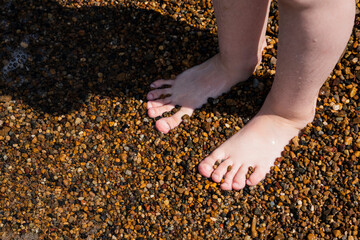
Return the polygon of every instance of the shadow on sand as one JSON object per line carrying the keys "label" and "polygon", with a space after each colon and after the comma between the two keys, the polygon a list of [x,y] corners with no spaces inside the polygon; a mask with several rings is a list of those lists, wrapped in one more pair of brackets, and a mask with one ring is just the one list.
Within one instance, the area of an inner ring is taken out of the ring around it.
{"label": "shadow on sand", "polygon": [[2,60],[2,75],[1,88],[2,94],[8,94],[17,99],[21,99],[32,107],[47,113],[53,113],[62,114],[78,108],[85,102],[90,93],[111,96],[125,95],[139,99],[145,99],[149,84],[157,78],[170,77],[171,73],[178,73],[191,66],[205,60],[216,53],[217,44],[214,36],[208,32],[190,27],[185,23],[177,21],[153,11],[120,6],[114,7],[83,7],[78,9],[66,8],[53,1],[49,1],[45,4],[34,1],[30,3],[26,1],[17,1],[9,3],[4,6],[1,22],[2,50],[0,56]]}
{"label": "shadow on sand", "polygon": [[[11,1],[4,5],[0,19],[0,29],[2,40],[0,57],[2,61],[2,77],[0,83],[0,94],[6,94],[21,100],[37,111],[53,114],[64,114],[80,108],[82,104],[86,103],[91,94],[113,97],[118,96],[134,97],[145,100],[151,82],[159,78],[168,78],[177,74],[192,66],[200,63],[217,53],[216,36],[208,31],[196,29],[183,22],[177,21],[168,16],[162,15],[154,11],[119,5],[115,7],[96,7],[66,8],[53,1],[40,3],[36,1]],[[223,110],[230,114],[240,110],[231,106]],[[238,98],[234,92],[227,98]],[[261,106],[261,101],[255,105]]]}

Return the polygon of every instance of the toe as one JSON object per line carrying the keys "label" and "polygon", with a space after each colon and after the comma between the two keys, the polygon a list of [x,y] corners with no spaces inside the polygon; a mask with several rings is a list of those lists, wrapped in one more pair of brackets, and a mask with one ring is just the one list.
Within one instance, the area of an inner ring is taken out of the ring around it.
{"label": "toe", "polygon": [[220,164],[214,171],[212,175],[212,180],[216,182],[220,182],[223,178],[226,173],[227,173],[229,169],[228,168],[233,164],[233,162],[229,160],[226,160]]}
{"label": "toe", "polygon": [[222,151],[218,149],[217,149],[214,151],[199,164],[198,169],[201,175],[202,175],[205,177],[209,178],[214,170],[214,165],[218,160],[219,162],[224,159],[225,159],[225,153]]}
{"label": "toe", "polygon": [[181,109],[173,115],[171,117],[163,118],[162,118],[156,122],[156,127],[160,132],[167,133],[172,129],[176,127],[181,123],[182,119],[183,116],[187,114],[187,115],[191,116],[193,109],[185,107],[181,107]]}
{"label": "toe", "polygon": [[149,100],[154,100],[159,98],[163,95],[167,95],[171,94],[171,88],[166,88],[162,89],[157,89],[153,90],[148,93],[147,98]]}
{"label": "toe", "polygon": [[232,188],[235,190],[239,190],[245,187],[246,183],[246,175],[248,171],[248,167],[244,165],[240,167],[235,176],[233,180]]}
{"label": "toe", "polygon": [[227,174],[226,172],[224,183],[222,184],[221,185],[221,189],[226,190],[232,190],[232,188],[234,177],[236,174],[238,170],[238,167],[232,167],[231,172],[230,170]]}
{"label": "toe", "polygon": [[148,110],[148,113],[149,117],[154,118],[160,116],[165,112],[167,112],[171,111],[174,107],[173,105],[164,105],[164,106],[152,108]]}
{"label": "toe", "polygon": [[164,85],[168,85],[171,86],[173,84],[174,80],[169,80],[159,79],[161,80],[154,81],[154,82],[150,84],[150,87],[154,88],[158,88],[164,86]]}
{"label": "toe", "polygon": [[248,180],[246,181],[247,185],[252,186],[257,185],[260,181],[264,179],[268,171],[265,170],[267,169],[260,167],[256,167],[254,171],[250,176]]}
{"label": "toe", "polygon": [[168,104],[172,101],[171,100],[168,96],[167,98],[154,100],[155,101],[149,101],[147,104],[147,109],[160,107],[164,105]]}

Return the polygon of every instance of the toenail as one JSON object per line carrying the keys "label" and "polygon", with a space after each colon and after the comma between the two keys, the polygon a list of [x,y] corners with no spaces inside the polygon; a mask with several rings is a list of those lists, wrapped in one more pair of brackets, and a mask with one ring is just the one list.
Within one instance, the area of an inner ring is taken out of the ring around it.
{"label": "toenail", "polygon": [[149,99],[153,99],[153,94],[150,93],[148,96]]}
{"label": "toenail", "polygon": [[147,104],[148,109],[149,108],[153,107],[152,106],[152,105],[149,101]]}
{"label": "toenail", "polygon": [[155,114],[155,110],[154,109],[150,109],[149,111],[149,115],[154,115]]}
{"label": "toenail", "polygon": [[223,182],[222,187],[228,187],[230,185],[228,183],[224,183]]}
{"label": "toenail", "polygon": [[150,87],[155,88],[155,84],[153,82],[151,85],[150,83]]}

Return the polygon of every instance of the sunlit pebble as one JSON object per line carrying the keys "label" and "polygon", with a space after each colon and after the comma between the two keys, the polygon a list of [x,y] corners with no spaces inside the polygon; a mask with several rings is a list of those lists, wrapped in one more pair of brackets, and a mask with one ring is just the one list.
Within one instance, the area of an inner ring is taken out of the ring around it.
{"label": "sunlit pebble", "polygon": [[[184,120],[180,126],[165,136],[154,129],[154,120],[146,116],[146,94],[152,81],[157,78],[175,78],[175,74],[207,59],[217,52],[216,26],[211,0],[190,2],[182,1],[123,1],[119,3],[112,1],[49,1],[45,3],[14,1],[0,18],[0,26],[8,32],[2,38],[4,44],[2,73],[8,80],[5,84],[22,83],[22,87],[14,85],[0,88],[0,208],[0,236],[6,239],[15,239],[16,233],[22,239],[55,239],[59,238],[82,239],[171,239],[175,236],[180,239],[267,239],[351,239],[357,238],[360,212],[358,208],[360,147],[358,133],[359,118],[358,113],[358,49],[360,33],[356,28],[342,59],[320,93],[317,116],[299,136],[288,145],[268,176],[260,185],[239,191],[224,192],[210,179],[203,178],[197,171],[198,162],[242,127],[256,112],[265,98],[275,72],[278,23],[274,0],[270,12],[267,41],[262,64],[257,68],[251,81],[235,87],[228,93],[216,99],[209,99],[209,103]],[[32,24],[8,31],[12,26],[17,26],[15,11]],[[64,112],[49,112],[49,106],[58,111],[67,106],[71,106]],[[34,15],[39,12],[44,13],[39,18]]]}

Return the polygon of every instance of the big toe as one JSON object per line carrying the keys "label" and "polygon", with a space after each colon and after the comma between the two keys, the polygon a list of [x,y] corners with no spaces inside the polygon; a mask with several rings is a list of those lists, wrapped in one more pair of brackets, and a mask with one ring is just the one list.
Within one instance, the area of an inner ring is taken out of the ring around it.
{"label": "big toe", "polygon": [[198,169],[199,173],[203,176],[209,178],[211,175],[214,169],[214,165],[216,161],[214,161],[214,163],[209,163],[211,162],[205,163],[204,161],[206,160],[204,160],[199,164]]}
{"label": "big toe", "polygon": [[167,133],[171,130],[171,128],[167,122],[165,118],[161,118],[163,119],[157,120],[155,125],[157,130],[159,130],[161,132],[166,134]]}
{"label": "big toe", "polygon": [[171,111],[174,107],[173,105],[163,105],[165,106],[151,108],[148,110],[148,114],[151,118],[155,118],[162,115],[165,112]]}
{"label": "big toe", "polygon": [[172,129],[173,129],[178,126],[181,122],[182,121],[182,117],[187,114],[188,115],[190,116],[192,114],[193,110],[193,109],[185,107],[182,107],[180,110],[173,115],[169,117],[159,119],[155,124],[157,129],[161,132],[166,134],[167,133]]}

